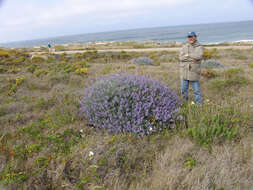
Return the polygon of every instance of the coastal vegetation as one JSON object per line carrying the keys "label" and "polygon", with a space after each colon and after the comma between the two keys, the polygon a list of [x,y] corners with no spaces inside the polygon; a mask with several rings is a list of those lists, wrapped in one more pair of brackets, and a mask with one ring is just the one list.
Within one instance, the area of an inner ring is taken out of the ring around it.
{"label": "coastal vegetation", "polygon": [[[131,52],[121,51],[100,52],[95,49],[80,53],[65,54],[43,53],[44,58],[32,58],[27,50],[16,50],[0,49],[0,183],[11,189],[107,189],[170,190],[235,189],[250,189],[253,184],[253,170],[251,166],[253,162],[252,148],[253,104],[253,88],[252,49],[244,50],[215,49],[205,52],[205,60],[214,60],[225,67],[219,67],[214,63],[212,68],[203,68],[201,75],[201,85],[205,103],[201,106],[194,104],[191,90],[189,103],[180,100],[180,82],[178,64],[178,52],[174,51]],[[140,110],[129,110],[127,120],[137,125],[139,118],[141,127],[147,125],[143,133],[138,133],[127,124],[126,117],[120,117],[120,106],[125,109],[135,108]],[[160,64],[149,65],[132,63],[131,61],[140,57],[147,57]],[[127,126],[126,130],[114,130],[108,131],[106,125],[106,117],[112,117],[113,129]],[[150,109],[157,117],[148,112],[146,117],[143,111],[150,99],[158,110]],[[163,116],[164,109],[170,113],[175,113],[173,121],[168,122]],[[100,111],[101,107],[106,108],[108,116]],[[84,92],[93,92],[95,96],[90,96]],[[164,130],[156,130],[160,126]],[[131,43],[124,46],[136,45]]]}

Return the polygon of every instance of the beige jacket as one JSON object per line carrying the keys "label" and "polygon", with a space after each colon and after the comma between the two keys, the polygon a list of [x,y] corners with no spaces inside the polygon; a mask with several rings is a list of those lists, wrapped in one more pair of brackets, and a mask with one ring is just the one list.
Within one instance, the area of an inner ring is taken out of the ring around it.
{"label": "beige jacket", "polygon": [[203,48],[198,41],[195,41],[193,44],[187,43],[183,46],[180,52],[179,58],[180,60],[180,67],[181,79],[193,81],[199,81],[200,79],[201,65],[201,61],[203,54]]}

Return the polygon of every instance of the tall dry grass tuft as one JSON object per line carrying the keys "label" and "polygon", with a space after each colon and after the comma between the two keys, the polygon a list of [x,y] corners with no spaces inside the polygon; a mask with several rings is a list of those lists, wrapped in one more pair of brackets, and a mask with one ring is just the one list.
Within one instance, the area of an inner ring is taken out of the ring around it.
{"label": "tall dry grass tuft", "polygon": [[[225,189],[249,189],[253,184],[253,178],[252,174],[253,170],[250,166],[253,162],[252,156],[253,146],[253,142],[250,137],[246,138],[238,144],[227,143],[221,146],[213,146],[211,150],[206,150],[197,146],[187,139],[183,139],[175,136],[170,142],[163,153],[158,156],[154,165],[153,172],[149,177],[150,183],[146,185],[141,182],[142,186],[140,189],[146,189],[146,188],[154,190],[191,190]],[[196,165],[191,167],[184,164],[188,157],[190,157],[196,161]]]}

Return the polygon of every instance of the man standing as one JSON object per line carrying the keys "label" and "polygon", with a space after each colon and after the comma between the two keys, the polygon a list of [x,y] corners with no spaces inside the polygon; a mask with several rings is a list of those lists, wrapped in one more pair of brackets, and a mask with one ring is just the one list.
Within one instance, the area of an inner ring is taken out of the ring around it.
{"label": "man standing", "polygon": [[48,49],[50,53],[51,51],[51,45],[52,44],[48,43]]}
{"label": "man standing", "polygon": [[200,77],[201,65],[201,61],[203,54],[203,48],[197,40],[197,36],[196,36],[195,32],[189,32],[187,36],[188,41],[182,48],[179,55],[180,63],[181,83],[181,91],[183,98],[183,99],[188,100],[188,92],[189,84],[191,83],[194,93],[195,103],[200,104],[202,104],[202,96],[200,86],[200,81],[199,83]]}

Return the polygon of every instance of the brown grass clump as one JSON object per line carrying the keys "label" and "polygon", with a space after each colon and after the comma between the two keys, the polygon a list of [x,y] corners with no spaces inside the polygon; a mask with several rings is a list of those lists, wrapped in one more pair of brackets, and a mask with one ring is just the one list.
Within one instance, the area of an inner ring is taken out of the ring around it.
{"label": "brown grass clump", "polygon": [[208,69],[201,71],[201,76],[202,76],[209,79],[214,78],[217,76],[217,72],[215,70],[211,69]]}
{"label": "brown grass clump", "polygon": [[[252,158],[250,155],[252,140],[247,138],[241,142],[243,143],[237,145],[225,144],[222,146],[213,146],[211,153],[206,150],[196,146],[189,140],[176,137],[171,141],[171,143],[159,157],[157,157],[154,169],[149,179],[148,185],[141,185],[141,189],[146,189],[145,187],[156,190],[175,189],[195,190],[212,189],[247,189],[251,187],[253,178],[248,173],[253,173],[252,168],[248,167],[248,164],[252,163]],[[187,166],[183,163],[189,158],[195,160],[196,164],[191,166]]]}

